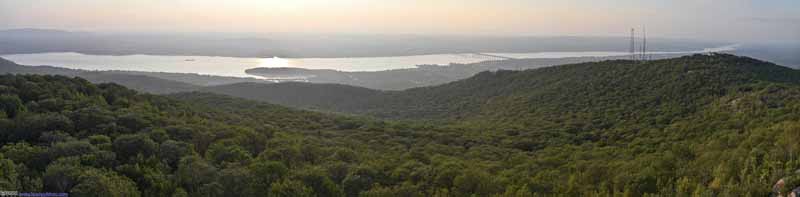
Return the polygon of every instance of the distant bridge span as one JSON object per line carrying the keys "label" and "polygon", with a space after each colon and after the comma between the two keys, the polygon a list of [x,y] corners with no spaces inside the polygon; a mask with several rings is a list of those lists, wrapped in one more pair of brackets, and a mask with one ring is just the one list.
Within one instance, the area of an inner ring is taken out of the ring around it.
{"label": "distant bridge span", "polygon": [[490,54],[484,53],[472,52],[474,53],[466,53],[465,55],[472,57],[489,59],[492,60],[506,60],[515,59],[517,58],[503,56]]}

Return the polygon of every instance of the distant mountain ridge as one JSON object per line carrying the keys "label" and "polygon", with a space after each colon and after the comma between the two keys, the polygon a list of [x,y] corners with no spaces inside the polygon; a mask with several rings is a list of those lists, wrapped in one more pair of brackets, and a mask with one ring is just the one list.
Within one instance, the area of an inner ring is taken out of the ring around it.
{"label": "distant mountain ridge", "polygon": [[79,32],[73,32],[55,29],[51,29],[31,28],[23,28],[19,29],[12,29],[0,30],[0,35],[12,35],[21,36],[40,35],[38,36],[47,35],[66,35],[78,33]]}
{"label": "distant mountain ridge", "polygon": [[[40,53],[49,52],[74,52],[88,54],[111,55],[129,55],[136,54],[159,55],[183,55],[245,57],[325,58],[330,57],[372,57],[481,52],[513,52],[517,53],[555,51],[627,51],[627,45],[620,45],[627,42],[628,37],[527,37],[475,36],[393,35],[347,34],[308,34],[274,33],[261,34],[241,33],[114,33],[73,32],[47,29],[14,29],[0,32],[0,54]],[[668,51],[686,51],[724,45],[730,43],[711,42],[683,39],[664,39],[652,38],[653,50]]]}

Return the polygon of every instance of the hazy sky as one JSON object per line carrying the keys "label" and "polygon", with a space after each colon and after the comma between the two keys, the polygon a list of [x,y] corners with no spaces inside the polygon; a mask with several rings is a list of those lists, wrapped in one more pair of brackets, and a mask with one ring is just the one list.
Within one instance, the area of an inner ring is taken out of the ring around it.
{"label": "hazy sky", "polygon": [[204,32],[276,32],[420,34],[512,35],[578,35],[625,36],[631,27],[647,24],[648,33],[652,36],[744,41],[759,40],[780,40],[795,41],[800,40],[800,0],[223,0],[0,0],[0,28],[46,28],[89,31],[115,31]]}

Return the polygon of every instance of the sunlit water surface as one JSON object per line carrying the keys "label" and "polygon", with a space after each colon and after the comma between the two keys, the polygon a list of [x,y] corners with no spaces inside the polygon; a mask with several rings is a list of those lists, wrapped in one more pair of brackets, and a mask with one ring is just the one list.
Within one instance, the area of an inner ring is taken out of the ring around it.
{"label": "sunlit water surface", "polygon": [[[111,56],[107,55],[90,55],[75,53],[45,53],[4,55],[0,57],[25,65],[39,66],[43,65],[86,70],[115,70],[204,74],[209,75],[240,77],[256,77],[245,73],[246,69],[261,67],[293,67],[311,69],[331,69],[343,71],[374,71],[409,68],[424,64],[447,65],[453,63],[472,63],[496,59],[500,56],[514,58],[553,58],[576,57],[595,57],[627,55],[627,52],[541,52],[539,53],[483,53],[491,56],[479,54],[445,54],[406,56],[346,58],[249,58],[227,57],[197,56],[174,56],[140,55]],[[652,54],[687,53],[713,52],[734,50],[736,46],[726,46],[722,47],[706,49],[701,51],[679,52],[652,52]]]}

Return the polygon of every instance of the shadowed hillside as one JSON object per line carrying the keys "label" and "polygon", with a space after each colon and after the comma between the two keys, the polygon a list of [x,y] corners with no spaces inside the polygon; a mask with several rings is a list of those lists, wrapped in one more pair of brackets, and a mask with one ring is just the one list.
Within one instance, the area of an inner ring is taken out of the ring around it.
{"label": "shadowed hillside", "polygon": [[[798,83],[800,76],[796,70],[749,58],[723,54],[695,55],[644,63],[624,60],[616,60],[559,66],[521,71],[492,71],[480,73],[470,78],[438,86],[416,88],[403,91],[372,91],[355,87],[305,84],[238,84],[203,89],[208,91],[293,106],[349,113],[371,115],[384,118],[415,119],[433,118],[440,119],[477,119],[499,117],[514,117],[518,119],[557,111],[566,112],[579,112],[590,108],[603,108],[592,113],[615,114],[625,110],[648,109],[652,113],[666,112],[679,114],[688,113],[718,97],[731,93],[744,86],[762,83]],[[326,94],[310,95],[320,89],[325,89]],[[305,88],[292,89],[297,86]]]}
{"label": "shadowed hillside", "polygon": [[160,78],[141,75],[118,73],[114,71],[87,71],[54,67],[48,66],[29,66],[19,65],[13,62],[0,58],[0,74],[29,74],[52,75],[59,75],[77,77],[81,77],[86,79],[95,83],[107,83],[111,82],[120,84],[139,91],[157,94],[162,94],[197,90],[199,87],[191,84],[175,81]]}
{"label": "shadowed hillside", "polygon": [[[6,190],[68,192],[72,195],[181,196],[522,196],[551,195],[582,196],[662,195],[667,196],[768,196],[773,183],[800,168],[797,143],[800,119],[800,88],[797,71],[749,58],[719,55],[700,55],[651,62],[609,61],[521,71],[485,72],[465,80],[428,88],[384,92],[346,86],[293,83],[271,85],[265,92],[260,84],[235,85],[257,96],[322,108],[415,121],[391,121],[304,111],[260,102],[198,92],[163,96],[144,94],[113,84],[93,84],[86,80],[60,76],[0,75],[0,172],[0,187]],[[263,92],[283,93],[285,97],[267,95]]]}

